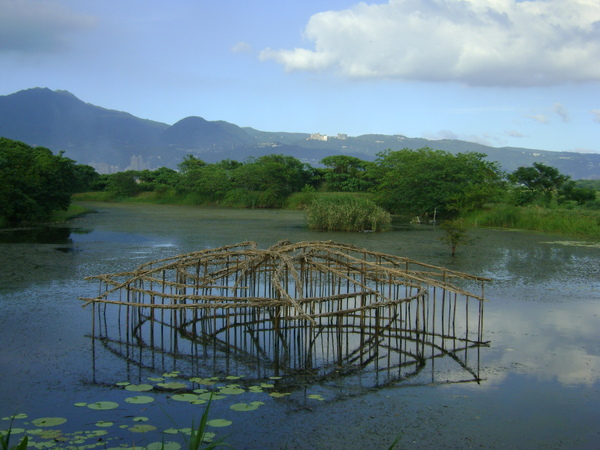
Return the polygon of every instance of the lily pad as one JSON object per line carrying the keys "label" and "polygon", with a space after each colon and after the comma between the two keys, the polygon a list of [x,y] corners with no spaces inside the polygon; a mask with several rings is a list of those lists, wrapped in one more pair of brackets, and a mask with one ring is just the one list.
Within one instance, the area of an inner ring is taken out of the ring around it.
{"label": "lily pad", "polygon": [[268,389],[276,387],[275,386],[274,384],[266,383],[261,383],[260,387]]}
{"label": "lily pad", "polygon": [[226,377],[227,380],[235,380],[240,379],[243,377],[241,376],[233,376],[231,375]]}
{"label": "lily pad", "polygon": [[245,392],[245,390],[236,386],[228,386],[219,390],[220,393],[227,395],[237,395],[241,394]]}
{"label": "lily pad", "polygon": [[49,417],[45,418],[42,418],[36,419],[32,421],[32,424],[38,427],[51,427],[60,425],[66,422],[67,420],[66,418],[56,417]]}
{"label": "lily pad", "polygon": [[125,402],[132,404],[145,404],[150,403],[154,401],[154,397],[144,396],[136,396],[132,397],[125,398]]}
{"label": "lily pad", "polygon": [[260,393],[264,392],[261,386],[250,386],[249,388],[249,392],[256,393]]}
{"label": "lily pad", "polygon": [[207,425],[213,427],[223,427],[230,426],[233,422],[225,419],[214,419],[207,422]]}
{"label": "lily pad", "polygon": [[157,429],[155,426],[146,424],[138,424],[134,426],[129,428],[129,431],[137,433],[145,433],[151,431],[153,431]]}
{"label": "lily pad", "polygon": [[148,380],[155,382],[157,382],[164,381],[164,377],[149,377]]}
{"label": "lily pad", "polygon": [[283,378],[280,376],[272,376],[268,378],[272,380],[278,380]]}
{"label": "lily pad", "polygon": [[324,399],[321,395],[317,394],[312,394],[308,395],[308,397],[309,399],[313,399],[321,401],[324,401]]}
{"label": "lily pad", "polygon": [[125,389],[129,391],[140,392],[149,391],[153,389],[153,386],[148,384],[144,384],[136,385],[130,384],[125,387]]}
{"label": "lily pad", "polygon": [[87,407],[91,409],[98,410],[110,410],[115,409],[119,406],[118,403],[109,401],[101,401],[99,402],[91,403],[87,404]]}
{"label": "lily pad", "polygon": [[163,376],[164,377],[171,378],[176,377],[181,373],[178,371],[173,371],[169,373],[163,373],[162,377]]}
{"label": "lily pad", "polygon": [[27,414],[23,413],[19,413],[12,416],[3,417],[2,420],[24,419],[28,417]]}
{"label": "lily pad", "polygon": [[199,397],[200,399],[207,400],[218,400],[222,399],[227,398],[226,395],[222,395],[216,394],[212,392],[205,392],[207,393],[200,394]]}
{"label": "lily pad", "polygon": [[184,389],[188,387],[185,383],[177,382],[171,382],[167,383],[159,383],[156,385],[166,389],[172,389],[174,390],[179,389]]}
{"label": "lily pad", "polygon": [[194,377],[196,378],[191,378],[190,381],[193,382],[204,385],[208,385],[207,386],[216,384],[219,380],[217,377],[211,378],[202,378]]}
{"label": "lily pad", "polygon": [[109,427],[115,424],[113,423],[115,422],[105,421],[99,421],[94,424],[98,427]]}
{"label": "lily pad", "polygon": [[270,396],[275,398],[279,398],[291,395],[291,393],[283,393],[273,392],[269,394]]}
{"label": "lily pad", "polygon": [[117,382],[116,385],[119,386],[127,386],[131,384],[132,383],[126,382]]}
{"label": "lily pad", "polygon": [[135,422],[146,422],[150,419],[147,417],[140,416],[138,417],[134,417],[132,420]]}
{"label": "lily pad", "polygon": [[179,443],[173,442],[155,442],[150,444],[145,448],[148,450],[179,450],[181,449],[181,445]]}
{"label": "lily pad", "polygon": [[265,404],[263,402],[255,401],[256,402],[252,402],[249,404],[243,403],[239,403],[231,405],[230,408],[231,409],[235,411],[252,411],[258,409],[259,405],[260,406]]}
{"label": "lily pad", "polygon": [[73,404],[75,405],[73,406],[80,407],[84,407],[88,405],[86,402],[78,402]]}
{"label": "lily pad", "polygon": [[185,393],[181,394],[175,394],[171,397],[173,400],[187,402],[191,402],[195,401],[199,399],[199,396],[196,394]]}

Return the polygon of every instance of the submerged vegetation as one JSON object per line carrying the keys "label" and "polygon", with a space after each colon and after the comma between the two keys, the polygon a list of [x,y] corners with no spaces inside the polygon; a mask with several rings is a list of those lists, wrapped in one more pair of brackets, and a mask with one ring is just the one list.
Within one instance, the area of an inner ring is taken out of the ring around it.
{"label": "submerged vegetation", "polygon": [[410,215],[426,222],[433,217],[443,221],[463,218],[465,225],[510,227],[559,233],[596,239],[600,234],[598,220],[600,205],[597,195],[600,184],[590,180],[574,181],[554,168],[537,162],[530,167],[521,167],[509,174],[502,172],[497,163],[485,160],[486,155],[472,152],[455,154],[429,148],[381,151],[373,162],[345,155],[328,156],[321,161],[322,167],[312,167],[291,156],[273,154],[247,159],[244,163],[227,159],[211,165],[192,155],[187,155],[176,170],[162,167],[155,170],[127,171],[99,176],[92,167],[80,165],[40,147],[34,149],[19,142],[2,139],[0,145],[0,227],[15,226],[49,220],[53,211],[66,210],[72,199],[87,201],[122,201],[144,203],[221,206],[247,208],[281,208],[306,209],[309,226],[314,229],[331,230],[383,230],[389,228],[389,214]]}

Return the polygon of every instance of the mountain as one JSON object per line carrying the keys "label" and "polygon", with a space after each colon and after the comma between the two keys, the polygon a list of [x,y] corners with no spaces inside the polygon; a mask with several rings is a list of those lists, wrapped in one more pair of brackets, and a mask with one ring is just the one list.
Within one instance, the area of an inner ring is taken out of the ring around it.
{"label": "mountain", "polygon": [[162,166],[174,168],[190,153],[209,163],[227,159],[242,161],[248,158],[277,153],[293,156],[312,165],[317,165],[324,156],[343,154],[374,161],[378,152],[388,149],[416,148],[429,147],[454,153],[475,152],[486,154],[489,160],[497,161],[504,170],[511,172],[521,166],[529,166],[536,161],[555,167],[575,179],[600,179],[600,155],[569,152],[557,152],[511,147],[497,148],[459,140],[431,140],[395,135],[372,134],[353,137],[342,135],[331,137],[306,133],[266,132],[247,127],[243,128],[224,121],[208,121],[200,117],[186,117],[172,125],[139,118],[125,112],[111,110],[85,103],[67,91],[55,91],[45,88],[33,88],[0,97],[0,136],[21,141],[33,146],[44,146],[56,152],[61,151],[79,163],[92,165],[101,173],[129,169],[154,169]]}

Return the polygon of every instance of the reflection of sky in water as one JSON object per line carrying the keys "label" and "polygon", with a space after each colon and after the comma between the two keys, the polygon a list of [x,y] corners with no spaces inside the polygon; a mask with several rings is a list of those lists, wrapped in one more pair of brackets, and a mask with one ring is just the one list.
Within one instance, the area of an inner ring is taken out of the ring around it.
{"label": "reflection of sky in water", "polygon": [[510,373],[519,373],[543,381],[554,380],[566,386],[592,385],[600,380],[600,345],[598,338],[600,307],[597,301],[566,303],[542,306],[538,303],[520,303],[516,314],[513,305],[491,305],[487,307],[485,319],[486,337],[491,340],[491,348],[483,353],[485,358],[481,366],[488,366],[487,380],[482,386],[494,387],[504,382]]}

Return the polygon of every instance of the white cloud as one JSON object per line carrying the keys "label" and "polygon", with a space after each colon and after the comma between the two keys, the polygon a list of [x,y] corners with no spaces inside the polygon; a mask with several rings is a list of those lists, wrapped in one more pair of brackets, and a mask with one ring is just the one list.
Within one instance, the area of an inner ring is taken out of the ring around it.
{"label": "white cloud", "polygon": [[567,82],[600,81],[600,2],[593,0],[461,0],[390,0],[384,4],[360,4],[348,10],[322,12],[311,17],[306,27],[305,37],[314,43],[314,50],[305,48],[275,50],[266,48],[259,56],[264,60],[273,60],[283,65],[286,71],[305,70],[316,71],[333,70],[345,76],[359,78],[390,78],[403,80],[452,81],[473,85],[518,86],[549,85]]}
{"label": "white cloud", "polygon": [[0,0],[0,52],[43,52],[59,50],[67,46],[69,33],[92,27],[95,23],[95,19],[91,16],[74,12],[70,10],[59,2],[51,0],[42,2],[31,0]]}
{"label": "white cloud", "polygon": [[570,118],[568,113],[565,107],[560,103],[555,103],[553,106],[553,111],[560,116],[563,122],[570,122]]}
{"label": "white cloud", "polygon": [[547,116],[540,114],[535,114],[525,116],[535,120],[536,121],[543,124],[548,124],[551,122],[550,121]]}
{"label": "white cloud", "polygon": [[526,135],[516,130],[507,130],[505,131],[506,135],[507,135],[511,137],[521,138],[526,136]]}
{"label": "white cloud", "polygon": [[237,53],[248,53],[252,52],[252,46],[249,44],[245,42],[237,42],[231,49],[232,52]]}

